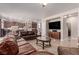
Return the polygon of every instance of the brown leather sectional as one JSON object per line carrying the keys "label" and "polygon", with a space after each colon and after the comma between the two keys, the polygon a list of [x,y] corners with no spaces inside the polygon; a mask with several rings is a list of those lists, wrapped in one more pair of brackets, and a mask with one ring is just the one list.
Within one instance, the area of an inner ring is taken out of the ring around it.
{"label": "brown leather sectional", "polygon": [[21,32],[21,37],[25,39],[25,40],[36,39],[37,35],[37,33],[33,31],[21,31],[20,34]]}

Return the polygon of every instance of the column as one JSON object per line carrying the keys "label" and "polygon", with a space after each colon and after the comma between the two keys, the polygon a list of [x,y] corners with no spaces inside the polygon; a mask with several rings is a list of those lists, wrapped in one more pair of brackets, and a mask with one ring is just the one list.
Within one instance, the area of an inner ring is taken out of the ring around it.
{"label": "column", "polygon": [[42,36],[46,36],[46,20],[42,19]]}

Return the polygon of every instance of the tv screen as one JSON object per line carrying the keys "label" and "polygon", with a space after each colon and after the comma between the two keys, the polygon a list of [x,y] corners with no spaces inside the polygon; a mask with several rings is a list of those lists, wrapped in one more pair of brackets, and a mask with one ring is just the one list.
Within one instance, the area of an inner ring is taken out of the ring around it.
{"label": "tv screen", "polygon": [[60,29],[60,25],[61,27],[60,22],[61,21],[57,21],[55,22],[50,22],[49,25],[49,29]]}

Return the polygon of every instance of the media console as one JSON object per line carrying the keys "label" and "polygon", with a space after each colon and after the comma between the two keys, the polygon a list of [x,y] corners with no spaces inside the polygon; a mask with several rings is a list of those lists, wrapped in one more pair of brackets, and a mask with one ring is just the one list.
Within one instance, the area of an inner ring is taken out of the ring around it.
{"label": "media console", "polygon": [[52,38],[56,39],[60,39],[61,35],[61,31],[60,33],[61,27],[61,21],[52,21],[48,23],[49,26],[49,30],[52,30],[49,32],[49,36]]}
{"label": "media console", "polygon": [[58,32],[49,32],[49,36],[52,38],[61,40],[60,39],[61,35],[60,34],[62,33]]}

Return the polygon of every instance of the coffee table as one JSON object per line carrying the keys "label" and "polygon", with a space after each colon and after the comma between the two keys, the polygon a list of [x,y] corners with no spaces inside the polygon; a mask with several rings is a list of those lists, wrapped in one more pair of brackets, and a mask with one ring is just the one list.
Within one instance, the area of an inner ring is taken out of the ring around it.
{"label": "coffee table", "polygon": [[[51,39],[48,37],[41,37],[38,39],[36,39],[36,44],[39,44],[39,41],[42,42],[42,46],[43,50],[46,46],[51,46]],[[49,43],[47,45],[44,43]]]}

